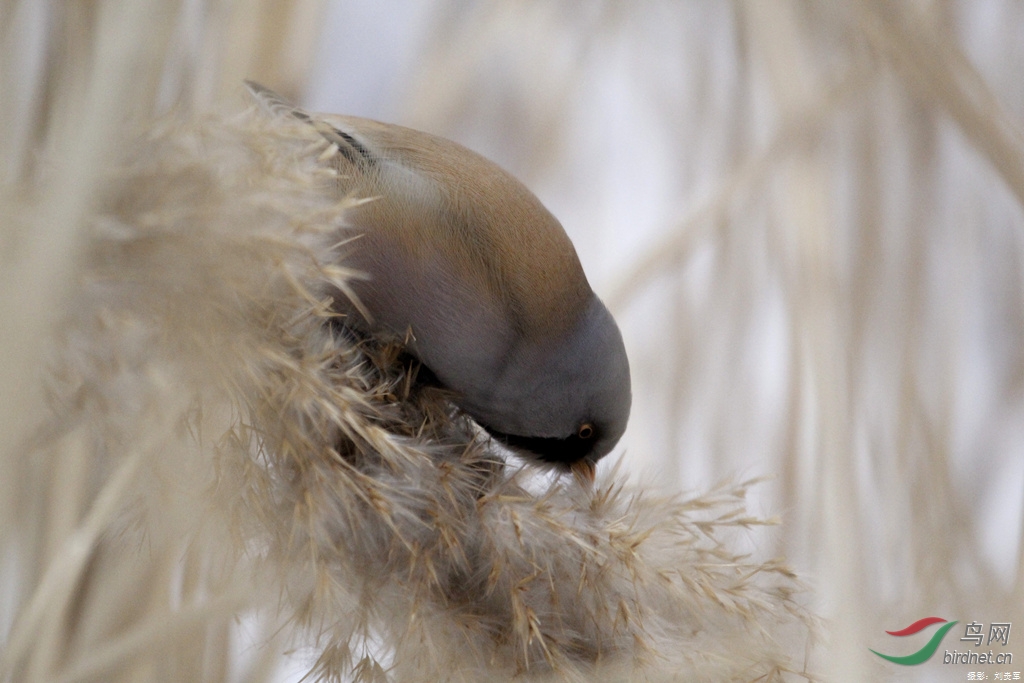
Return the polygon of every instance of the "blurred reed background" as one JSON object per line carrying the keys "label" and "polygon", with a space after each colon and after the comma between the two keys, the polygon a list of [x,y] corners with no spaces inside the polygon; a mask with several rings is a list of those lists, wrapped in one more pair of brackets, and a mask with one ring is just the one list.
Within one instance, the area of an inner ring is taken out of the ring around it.
{"label": "blurred reed background", "polygon": [[[914,669],[884,665],[867,650],[894,651],[884,632],[933,614],[951,620],[1024,624],[1024,214],[1024,6],[1010,0],[846,3],[521,0],[394,2],[139,0],[128,2],[4,0],[0,5],[0,173],[0,318],[0,666],[35,648],[35,675],[62,657],[56,628],[27,628],[89,608],[116,622],[117,600],[74,598],[74,579],[104,527],[104,494],[115,499],[131,472],[91,473],[76,455],[100,427],[64,439],[45,466],[24,455],[43,415],[47,340],[66,315],[87,241],[83,224],[107,165],[127,138],[164,111],[242,110],[242,78],[254,78],[314,109],[376,117],[451,137],[498,161],[526,182],[565,224],[594,287],[619,319],[634,370],[634,407],[620,473],[664,493],[699,492],[724,479],[771,476],[753,491],[757,511],[781,517],[780,527],[751,536],[754,556],[784,555],[811,587],[807,605],[826,619],[810,668],[832,681],[964,680],[966,669],[930,663]],[[171,539],[145,541],[151,554],[168,558],[161,572],[111,580],[110,595],[131,590],[144,624],[169,619],[163,593],[178,584],[174,622],[102,654],[121,658],[160,639],[174,668],[141,667],[124,680],[296,680],[303,666],[286,662],[273,616],[235,614],[245,588],[192,590]],[[161,434],[153,433],[146,447],[161,453]],[[1020,649],[1020,634],[1011,633],[1009,652]]]}

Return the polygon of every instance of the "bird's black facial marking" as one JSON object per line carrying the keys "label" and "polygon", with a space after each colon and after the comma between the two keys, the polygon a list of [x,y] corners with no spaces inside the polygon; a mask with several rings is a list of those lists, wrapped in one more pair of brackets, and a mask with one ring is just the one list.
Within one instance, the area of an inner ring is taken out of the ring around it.
{"label": "bird's black facial marking", "polygon": [[565,438],[528,437],[506,434],[488,427],[484,426],[490,435],[505,445],[516,450],[524,451],[544,462],[567,465],[586,458],[591,452],[596,441],[597,433],[596,429],[591,423],[586,423],[580,427],[577,433]]}

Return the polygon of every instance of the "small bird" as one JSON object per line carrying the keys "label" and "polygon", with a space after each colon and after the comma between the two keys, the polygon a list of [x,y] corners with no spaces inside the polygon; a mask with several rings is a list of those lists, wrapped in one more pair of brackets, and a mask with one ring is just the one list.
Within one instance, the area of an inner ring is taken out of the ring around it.
{"label": "small bird", "polygon": [[342,191],[370,199],[345,215],[354,234],[360,234],[345,264],[366,273],[367,279],[351,283],[360,305],[346,311],[348,324],[360,332],[397,338],[454,395],[453,402],[496,439],[522,456],[570,470],[592,483],[597,461],[613,448],[625,430],[631,406],[630,370],[620,331],[608,310],[592,291],[573,246],[561,225],[525,186],[494,163],[452,141],[407,128],[356,117],[306,114],[261,85],[246,81],[251,94],[270,113],[284,113],[311,124],[334,147]]}

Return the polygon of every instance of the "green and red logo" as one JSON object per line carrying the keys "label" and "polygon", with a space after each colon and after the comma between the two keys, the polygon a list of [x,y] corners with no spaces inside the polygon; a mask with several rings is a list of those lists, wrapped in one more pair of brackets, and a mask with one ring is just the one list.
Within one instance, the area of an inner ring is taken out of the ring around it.
{"label": "green and red logo", "polygon": [[929,659],[937,650],[941,641],[946,634],[958,621],[948,622],[944,619],[936,617],[927,617],[917,621],[903,629],[896,631],[886,631],[888,635],[903,637],[916,634],[936,623],[943,623],[944,625],[938,629],[927,643],[920,649],[912,654],[904,656],[896,656],[883,654],[872,649],[871,652],[887,660],[897,664],[909,666],[921,664]]}

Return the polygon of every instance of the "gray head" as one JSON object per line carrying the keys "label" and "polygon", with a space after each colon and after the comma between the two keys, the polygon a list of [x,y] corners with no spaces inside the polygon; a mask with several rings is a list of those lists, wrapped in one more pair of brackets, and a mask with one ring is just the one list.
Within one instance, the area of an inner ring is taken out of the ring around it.
{"label": "gray head", "polygon": [[631,386],[629,366],[620,332],[609,311],[596,296],[592,296],[578,323],[570,333],[557,340],[546,339],[523,341],[508,352],[504,366],[487,392],[479,395],[464,395],[459,401],[462,407],[494,436],[510,447],[545,462],[567,466],[583,463],[590,468],[616,445],[625,430],[631,408]]}

